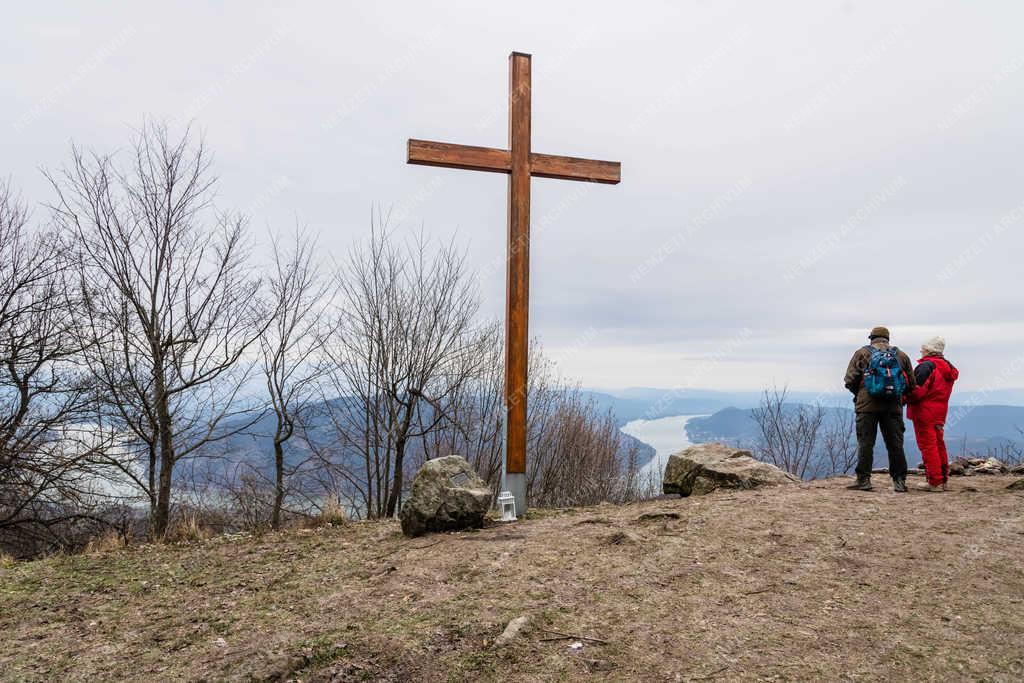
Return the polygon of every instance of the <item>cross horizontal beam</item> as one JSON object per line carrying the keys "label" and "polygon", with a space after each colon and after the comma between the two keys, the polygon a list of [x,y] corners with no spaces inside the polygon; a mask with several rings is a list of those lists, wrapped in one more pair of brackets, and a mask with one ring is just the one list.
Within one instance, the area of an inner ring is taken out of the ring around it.
{"label": "cross horizontal beam", "polygon": [[[407,163],[422,165],[502,173],[511,173],[511,156],[508,150],[495,148],[471,146],[414,139],[408,139]],[[531,153],[529,159],[531,176],[611,184],[618,184],[620,180],[621,164],[616,162],[586,159],[573,157]]]}

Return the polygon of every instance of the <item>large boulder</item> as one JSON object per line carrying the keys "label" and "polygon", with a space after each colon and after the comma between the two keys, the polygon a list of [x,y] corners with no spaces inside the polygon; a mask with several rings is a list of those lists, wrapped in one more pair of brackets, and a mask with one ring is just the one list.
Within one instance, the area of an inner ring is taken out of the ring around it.
{"label": "large boulder", "polygon": [[797,478],[772,465],[755,460],[749,451],[741,450],[718,443],[708,443],[694,446],[670,456],[663,478],[663,493],[668,494],[678,493],[683,496],[707,494],[719,488],[748,489],[799,482]]}
{"label": "large boulder", "polygon": [[429,532],[446,531],[482,527],[485,515],[491,505],[492,492],[485,482],[478,476],[465,459],[453,455],[427,461],[414,479],[410,496],[403,505],[400,515],[402,530],[405,535],[413,537]]}

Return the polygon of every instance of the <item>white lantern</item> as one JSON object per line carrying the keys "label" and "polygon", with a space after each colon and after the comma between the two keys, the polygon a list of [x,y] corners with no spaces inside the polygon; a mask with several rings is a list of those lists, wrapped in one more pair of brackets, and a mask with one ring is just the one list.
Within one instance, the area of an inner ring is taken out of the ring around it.
{"label": "white lantern", "polygon": [[515,506],[515,499],[512,493],[508,491],[502,491],[498,496],[497,500],[501,513],[501,521],[506,522],[510,522],[517,521]]}

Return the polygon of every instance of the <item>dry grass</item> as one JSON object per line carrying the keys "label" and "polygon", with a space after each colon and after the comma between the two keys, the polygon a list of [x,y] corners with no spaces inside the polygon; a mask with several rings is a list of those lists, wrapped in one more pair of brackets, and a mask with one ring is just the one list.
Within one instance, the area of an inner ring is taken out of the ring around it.
{"label": "dry grass", "polygon": [[188,513],[181,519],[173,523],[164,535],[164,541],[171,543],[182,543],[197,542],[209,539],[214,536],[214,532],[210,529],[202,524],[198,513]]}
{"label": "dry grass", "polygon": [[[0,569],[0,671],[7,680],[570,680],[586,677],[609,680],[1019,680],[1024,672],[1024,565],[1021,553],[1024,517],[1021,493],[1006,490],[1007,477],[956,479],[951,494],[847,493],[841,479],[782,488],[536,514],[517,525],[406,540],[392,521],[247,536],[218,537],[183,546],[142,545],[98,555],[65,556]],[[508,646],[492,644],[510,619],[529,614],[531,624]],[[577,652],[559,634],[590,637]]]}
{"label": "dry grass", "polygon": [[341,526],[349,522],[344,506],[336,499],[329,497],[318,515],[308,518],[304,526],[308,528],[314,528],[326,526]]}
{"label": "dry grass", "polygon": [[118,550],[126,546],[126,540],[124,535],[115,529],[108,529],[101,534],[90,539],[82,551],[87,554],[100,554]]}

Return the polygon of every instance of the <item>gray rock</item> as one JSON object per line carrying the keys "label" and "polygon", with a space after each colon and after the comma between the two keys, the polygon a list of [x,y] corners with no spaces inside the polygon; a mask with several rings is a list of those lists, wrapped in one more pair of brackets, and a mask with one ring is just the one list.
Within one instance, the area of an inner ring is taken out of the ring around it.
{"label": "gray rock", "polygon": [[400,515],[402,530],[405,535],[413,537],[429,532],[447,531],[482,527],[485,515],[491,505],[492,493],[486,483],[475,473],[466,460],[458,456],[448,456],[427,461],[415,477],[409,498],[403,505]]}
{"label": "gray rock", "polygon": [[495,639],[494,646],[500,647],[510,643],[529,625],[529,615],[522,615],[510,621],[502,633]]}
{"label": "gray rock", "polygon": [[1024,491],[1024,479],[1020,479],[1008,485],[1007,488],[1011,490],[1020,490]]}
{"label": "gray rock", "polygon": [[[1002,474],[1007,472],[1008,468],[1000,461],[994,457],[982,461],[978,464],[972,467],[973,473],[980,474]],[[973,461],[971,461],[973,466]]]}
{"label": "gray rock", "polygon": [[670,456],[663,479],[663,493],[668,494],[678,493],[683,496],[707,494],[719,488],[750,489],[799,482],[797,478],[772,465],[755,460],[749,451],[741,450],[718,443],[708,443],[694,446]]}

